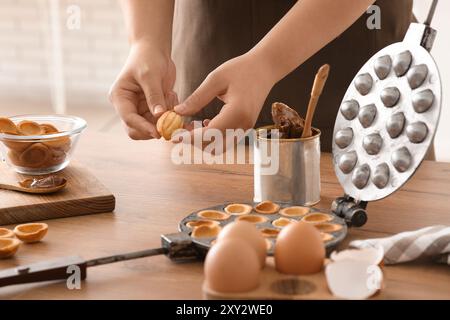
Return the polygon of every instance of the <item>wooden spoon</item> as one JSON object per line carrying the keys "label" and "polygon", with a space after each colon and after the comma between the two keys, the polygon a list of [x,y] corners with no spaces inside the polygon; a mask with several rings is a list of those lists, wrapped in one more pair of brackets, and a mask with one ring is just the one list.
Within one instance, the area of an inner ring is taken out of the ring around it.
{"label": "wooden spoon", "polygon": [[312,136],[312,132],[311,128],[312,120],[319,98],[322,92],[327,79],[329,74],[330,67],[328,64],[324,64],[318,71],[316,75],[314,83],[312,88],[310,100],[308,106],[307,113],[305,121],[305,124],[301,138],[306,138]]}
{"label": "wooden spoon", "polygon": [[67,180],[63,178],[54,179],[55,183],[41,186],[36,182],[42,182],[43,180],[49,178],[37,179],[30,178],[19,182],[19,185],[4,184],[0,183],[0,189],[10,190],[15,191],[32,194],[48,194],[57,192],[66,187],[67,184]]}

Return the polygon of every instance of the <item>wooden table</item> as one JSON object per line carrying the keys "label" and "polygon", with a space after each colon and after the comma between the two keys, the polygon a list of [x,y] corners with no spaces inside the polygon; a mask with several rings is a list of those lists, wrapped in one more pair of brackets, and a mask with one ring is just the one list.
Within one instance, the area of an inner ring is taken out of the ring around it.
{"label": "wooden table", "polygon": [[[180,219],[197,209],[229,201],[251,201],[253,193],[252,167],[248,165],[190,165],[174,166],[170,160],[171,144],[161,141],[131,141],[124,136],[112,140],[110,136],[87,132],[82,138],[76,152],[77,159],[89,167],[94,173],[116,196],[117,204],[115,213],[110,213],[46,221],[49,225],[49,234],[44,242],[32,245],[24,245],[15,259],[0,260],[0,269],[31,263],[46,259],[78,254],[86,258],[90,258],[160,246],[160,234],[176,232]],[[202,263],[175,264],[164,256],[158,256],[88,269],[88,280],[83,282],[81,290],[68,290],[65,282],[55,282],[0,288],[0,299],[201,299]],[[450,224],[450,163],[425,162],[412,180],[399,191],[384,200],[368,204],[369,221],[363,228],[350,230],[347,241],[358,238],[379,237],[436,224]],[[450,299],[450,267],[427,262],[422,262],[385,267],[386,287],[377,298],[391,299],[440,298]],[[330,155],[324,154],[322,158],[322,199],[318,207],[329,208],[332,200],[341,195],[342,190],[335,177]]]}

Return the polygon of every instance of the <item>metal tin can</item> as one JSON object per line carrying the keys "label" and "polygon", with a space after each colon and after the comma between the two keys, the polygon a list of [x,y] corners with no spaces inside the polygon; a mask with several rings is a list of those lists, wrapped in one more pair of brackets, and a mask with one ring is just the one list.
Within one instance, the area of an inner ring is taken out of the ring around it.
{"label": "metal tin can", "polygon": [[312,127],[313,136],[307,138],[287,139],[267,139],[267,132],[275,127],[268,126],[257,129],[254,144],[254,201],[257,202],[268,200],[296,205],[312,206],[320,201],[320,130]]}

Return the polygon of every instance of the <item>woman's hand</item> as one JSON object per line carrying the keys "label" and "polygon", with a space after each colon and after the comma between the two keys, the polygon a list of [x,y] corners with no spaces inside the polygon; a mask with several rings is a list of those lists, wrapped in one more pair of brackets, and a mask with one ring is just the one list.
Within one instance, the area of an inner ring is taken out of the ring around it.
{"label": "woman's hand", "polygon": [[110,100],[116,109],[124,124],[128,134],[132,139],[141,140],[156,138],[160,137],[156,129],[155,123],[160,115],[178,103],[177,94],[173,91],[176,75],[176,71],[174,63],[168,55],[152,47],[147,43],[143,41],[132,45],[126,62],[123,68],[110,90]]}
{"label": "woman's hand", "polygon": [[223,101],[224,105],[218,115],[209,121],[203,123],[208,125],[203,130],[210,128],[218,129],[224,131],[227,129],[236,129],[240,128],[246,130],[252,128],[255,124],[265,100],[268,94],[275,83],[270,73],[271,68],[264,63],[264,61],[254,54],[250,52],[226,62],[210,73],[201,85],[182,103],[173,109],[181,115],[193,115],[205,107],[211,101],[216,97]]}

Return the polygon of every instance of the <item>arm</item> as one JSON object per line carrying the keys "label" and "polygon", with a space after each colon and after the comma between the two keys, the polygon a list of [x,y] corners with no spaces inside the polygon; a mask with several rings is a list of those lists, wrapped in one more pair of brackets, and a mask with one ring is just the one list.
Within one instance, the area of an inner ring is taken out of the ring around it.
{"label": "arm", "polygon": [[207,128],[217,128],[223,130],[227,128],[241,128],[248,129],[254,126],[265,100],[273,85],[293,70],[350,26],[367,8],[375,0],[300,0],[291,9],[255,47],[245,54],[226,62],[213,71],[209,75],[196,91],[181,104],[175,107],[175,111],[183,115],[192,115],[200,110],[216,97],[225,102],[221,111],[215,118],[208,122]]}
{"label": "arm", "polygon": [[154,46],[155,50],[162,50],[165,54],[170,55],[171,49],[171,43],[174,5],[174,0],[120,0],[128,34],[128,38],[131,45],[143,41]]}
{"label": "arm", "polygon": [[175,66],[171,59],[171,46],[174,0],[121,0],[122,7],[126,24],[130,46],[129,55],[124,66],[110,90],[110,100],[116,109],[124,124],[129,136],[133,139],[143,139],[160,138],[155,126],[157,118],[169,108],[178,103],[176,95],[173,91],[175,79]]}
{"label": "arm", "polygon": [[354,23],[361,15],[375,0],[303,0],[297,2],[293,7],[255,47],[250,51],[264,61],[267,67],[275,81],[279,81],[327,44],[333,40]]}

